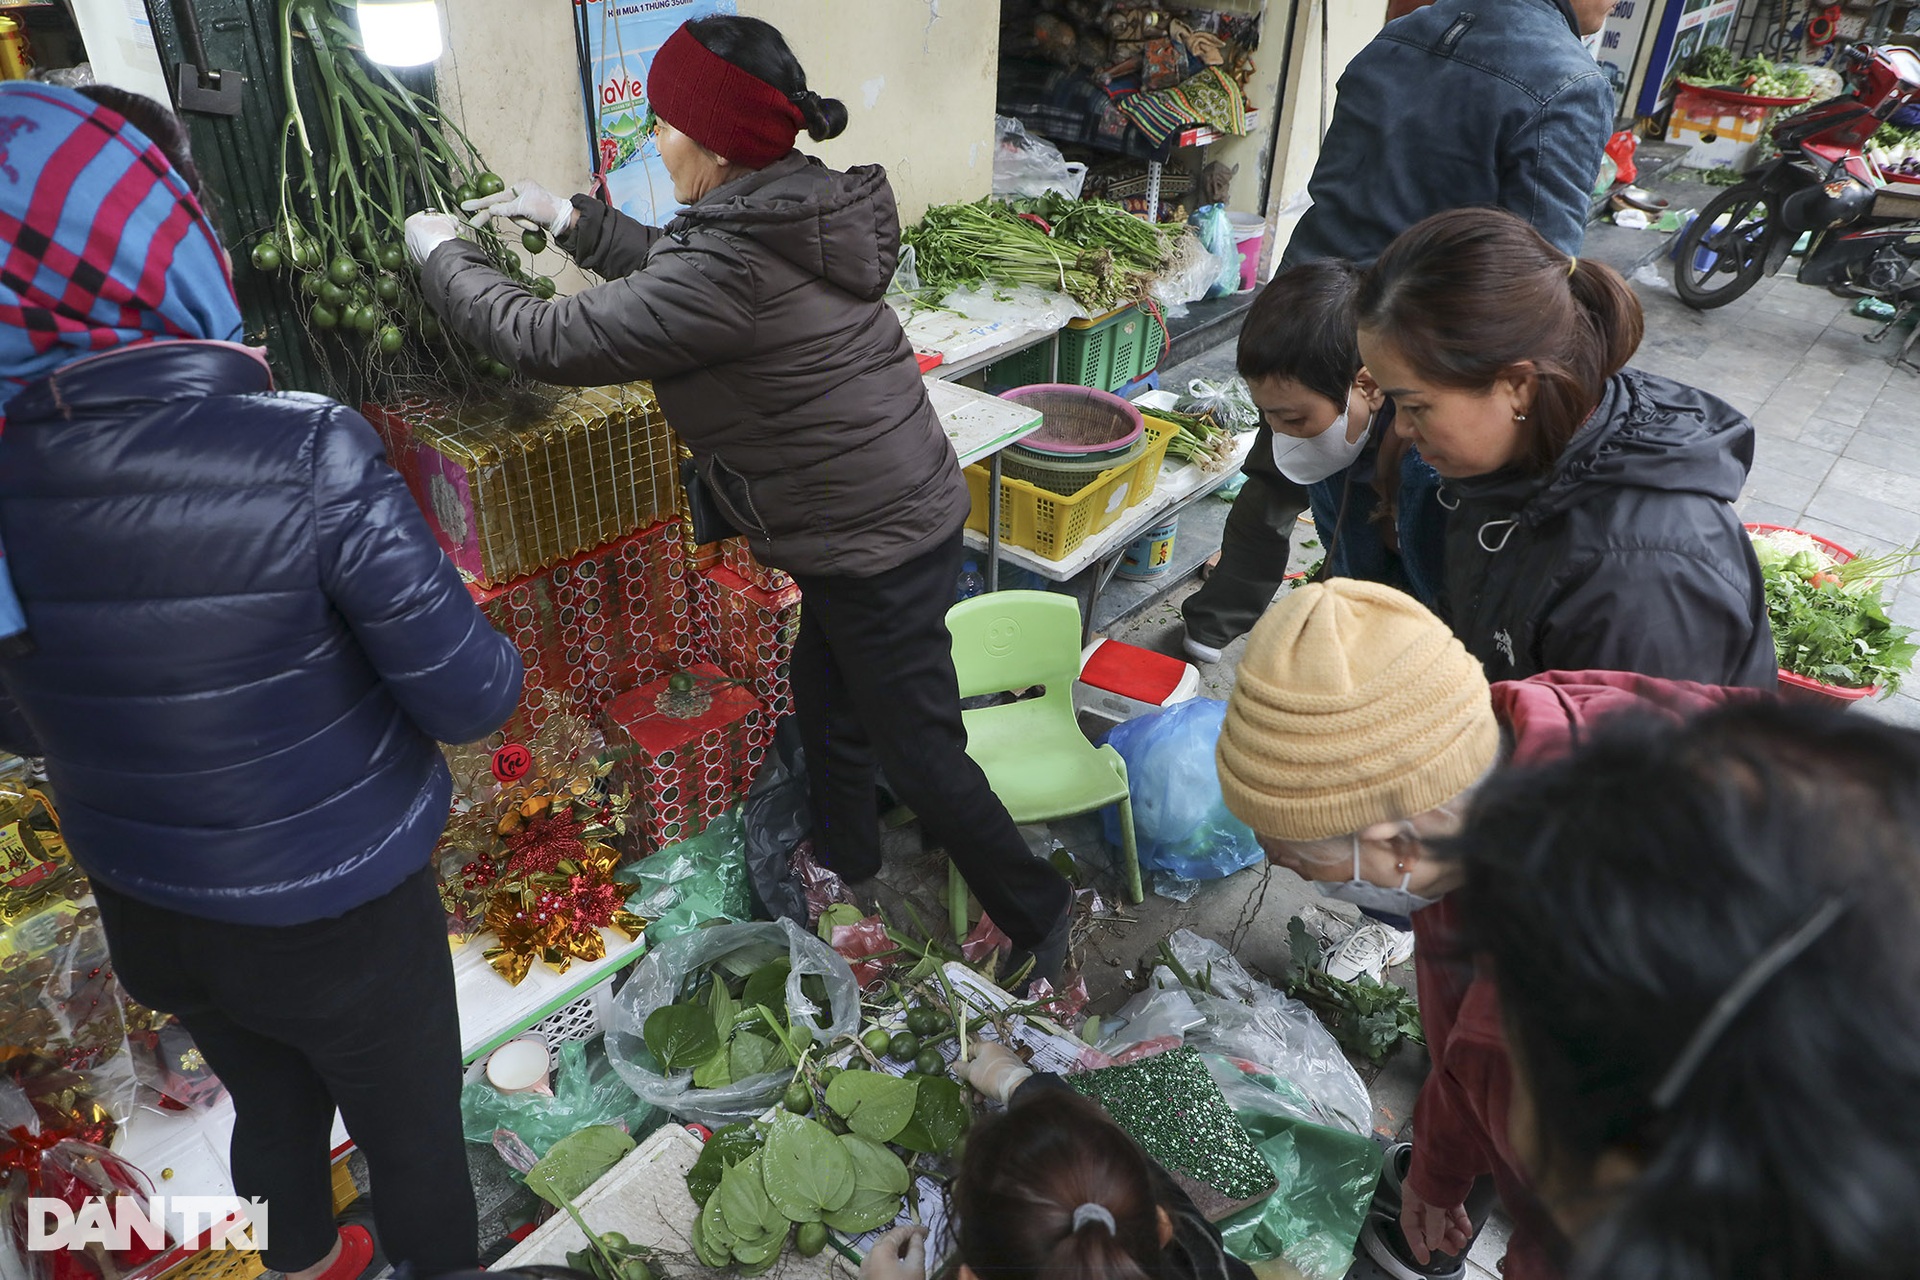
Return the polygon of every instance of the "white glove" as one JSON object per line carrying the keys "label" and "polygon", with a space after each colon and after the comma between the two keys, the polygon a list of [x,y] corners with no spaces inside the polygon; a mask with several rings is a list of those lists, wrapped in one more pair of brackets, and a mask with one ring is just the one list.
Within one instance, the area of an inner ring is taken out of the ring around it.
{"label": "white glove", "polygon": [[1016,1054],[998,1043],[982,1042],[969,1062],[953,1064],[953,1070],[983,1096],[1003,1104],[1007,1103],[1016,1089],[1034,1073]]}
{"label": "white glove", "polygon": [[860,1268],[860,1280],[926,1280],[924,1243],[927,1232],[925,1227],[896,1227],[877,1240],[867,1254]]}
{"label": "white glove", "polygon": [[557,239],[572,226],[577,213],[570,200],[563,200],[531,181],[516,183],[498,193],[463,202],[461,208],[474,215],[471,220],[473,226],[482,227],[492,218],[499,217],[531,223]]}
{"label": "white glove", "polygon": [[416,267],[424,267],[434,250],[442,244],[460,238],[461,222],[452,216],[432,211],[423,211],[410,215],[405,224],[405,241],[409,256]]}

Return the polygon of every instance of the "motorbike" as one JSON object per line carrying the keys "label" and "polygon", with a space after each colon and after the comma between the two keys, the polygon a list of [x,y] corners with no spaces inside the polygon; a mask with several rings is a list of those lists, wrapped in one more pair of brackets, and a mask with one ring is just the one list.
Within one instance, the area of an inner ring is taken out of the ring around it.
{"label": "motorbike", "polygon": [[1896,43],[1877,47],[1862,44],[1849,48],[1840,61],[1844,92],[1775,122],[1773,136],[1777,154],[1746,171],[1739,182],[1710,201],[1680,237],[1675,253],[1674,286],[1681,301],[1699,311],[1726,305],[1781,268],[1803,235],[1811,235],[1796,276],[1803,283],[1826,287],[1844,296],[1876,296],[1896,306],[1895,319],[1870,340],[1878,341],[1920,298],[1920,184],[1906,214],[1889,214],[1881,201],[1881,174],[1866,150],[1871,137],[1892,114],[1920,96],[1920,51]]}

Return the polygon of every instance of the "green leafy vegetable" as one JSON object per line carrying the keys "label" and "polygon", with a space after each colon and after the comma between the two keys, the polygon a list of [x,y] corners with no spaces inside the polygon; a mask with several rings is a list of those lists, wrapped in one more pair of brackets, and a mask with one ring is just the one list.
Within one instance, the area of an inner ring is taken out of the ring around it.
{"label": "green leafy vegetable", "polygon": [[926,1153],[949,1154],[971,1125],[972,1113],[965,1091],[949,1078],[933,1078],[918,1080],[912,1117],[893,1141],[909,1150]]}
{"label": "green leafy vegetable", "polygon": [[746,1007],[765,1006],[784,1015],[787,1005],[786,982],[791,970],[791,961],[784,957],[759,968],[747,981],[740,1001]]}
{"label": "green leafy vegetable", "polygon": [[787,1219],[774,1206],[765,1189],[762,1174],[763,1149],[734,1165],[723,1174],[716,1197],[719,1202],[719,1212],[724,1215],[730,1229],[740,1238],[756,1238],[777,1230],[784,1233],[788,1225]]}
{"label": "green leafy vegetable", "polygon": [[860,1190],[840,1209],[824,1214],[824,1224],[833,1229],[851,1235],[860,1235],[891,1223],[900,1214],[901,1196],[897,1193]]}
{"label": "green leafy vegetable", "polygon": [[792,1222],[820,1221],[825,1213],[844,1207],[854,1194],[854,1172],[852,1158],[837,1137],[815,1121],[780,1110],[767,1123],[767,1138],[762,1153],[762,1170],[766,1193],[776,1208]]}
{"label": "green leafy vegetable", "polygon": [[686,1175],[687,1186],[694,1200],[703,1206],[718,1187],[724,1171],[760,1150],[763,1140],[750,1125],[736,1124],[717,1129],[704,1145],[700,1155]]}
{"label": "green leafy vegetable", "polygon": [[1761,566],[1778,665],[1793,674],[1847,688],[1880,687],[1891,693],[1909,672],[1920,649],[1911,640],[1912,630],[1894,623],[1887,615],[1882,590],[1884,581],[1912,572],[1913,547],[1839,563],[1803,535],[1788,533],[1755,534],[1754,547]]}
{"label": "green leafy vegetable", "polygon": [[556,1142],[546,1156],[529,1169],[525,1179],[527,1187],[542,1199],[555,1206],[570,1209],[572,1201],[585,1191],[635,1147],[634,1140],[623,1130],[611,1125],[596,1125],[579,1130]]}
{"label": "green leafy vegetable", "polygon": [[845,1119],[854,1133],[877,1142],[892,1142],[908,1124],[916,1109],[918,1085],[876,1070],[841,1073],[830,1083],[826,1091],[827,1106]]}
{"label": "green leafy vegetable", "polygon": [[643,1038],[649,1051],[668,1070],[692,1069],[707,1063],[722,1045],[709,1009],[698,1004],[680,1003],[661,1007],[648,1016],[643,1027]]}
{"label": "green leafy vegetable", "polygon": [[736,1083],[757,1075],[778,1071],[792,1065],[785,1050],[772,1039],[745,1031],[737,1032],[730,1047],[731,1083]]}
{"label": "green leafy vegetable", "polygon": [[896,1195],[904,1194],[911,1183],[910,1172],[898,1156],[884,1145],[855,1133],[848,1133],[840,1138],[853,1161],[856,1190],[873,1190],[890,1192]]}

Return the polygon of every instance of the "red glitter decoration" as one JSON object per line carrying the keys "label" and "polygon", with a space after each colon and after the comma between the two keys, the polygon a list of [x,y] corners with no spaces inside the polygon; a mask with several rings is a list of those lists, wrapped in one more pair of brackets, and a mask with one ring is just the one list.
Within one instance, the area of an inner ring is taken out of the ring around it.
{"label": "red glitter decoration", "polygon": [[534,818],[526,827],[506,838],[510,854],[506,869],[509,876],[541,875],[554,873],[562,861],[577,860],[585,852],[584,827],[569,813],[552,813]]}

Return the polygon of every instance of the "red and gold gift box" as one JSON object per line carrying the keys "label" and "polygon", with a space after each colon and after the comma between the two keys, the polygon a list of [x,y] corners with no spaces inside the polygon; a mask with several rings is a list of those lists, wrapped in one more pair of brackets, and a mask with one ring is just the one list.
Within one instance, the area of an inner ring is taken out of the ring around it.
{"label": "red and gold gift box", "polygon": [[678,669],[693,650],[696,631],[693,594],[679,521],[664,521],[511,583],[491,588],[469,583],[469,592],[496,627],[520,650],[528,672],[515,728],[531,733],[556,710],[590,719],[607,699]]}
{"label": "red and gold gift box", "polygon": [[727,675],[747,682],[776,721],[791,711],[789,660],[799,624],[800,592],[796,584],[774,592],[754,586],[732,569],[720,566],[697,575],[700,593],[696,646],[699,652]]}
{"label": "red and gold gift box", "polygon": [[390,463],[402,474],[444,550],[468,579],[488,585],[503,585],[680,511],[682,503],[674,463],[675,445],[648,383],[569,390],[532,412],[506,399],[452,408],[417,398],[389,406],[365,405],[363,412],[385,443]]}
{"label": "red and gold gift box", "polygon": [[720,565],[731,570],[754,587],[763,591],[778,593],[794,586],[794,579],[784,571],[764,566],[752,555],[749,544],[744,538],[733,538],[720,543]]}
{"label": "red and gold gift box", "polygon": [[636,832],[650,853],[696,834],[743,797],[766,752],[773,722],[751,690],[710,664],[700,663],[681,674],[691,679],[660,678],[618,695],[602,707],[601,716],[609,747],[617,756],[612,778],[630,790],[634,801],[628,813],[629,831]]}

